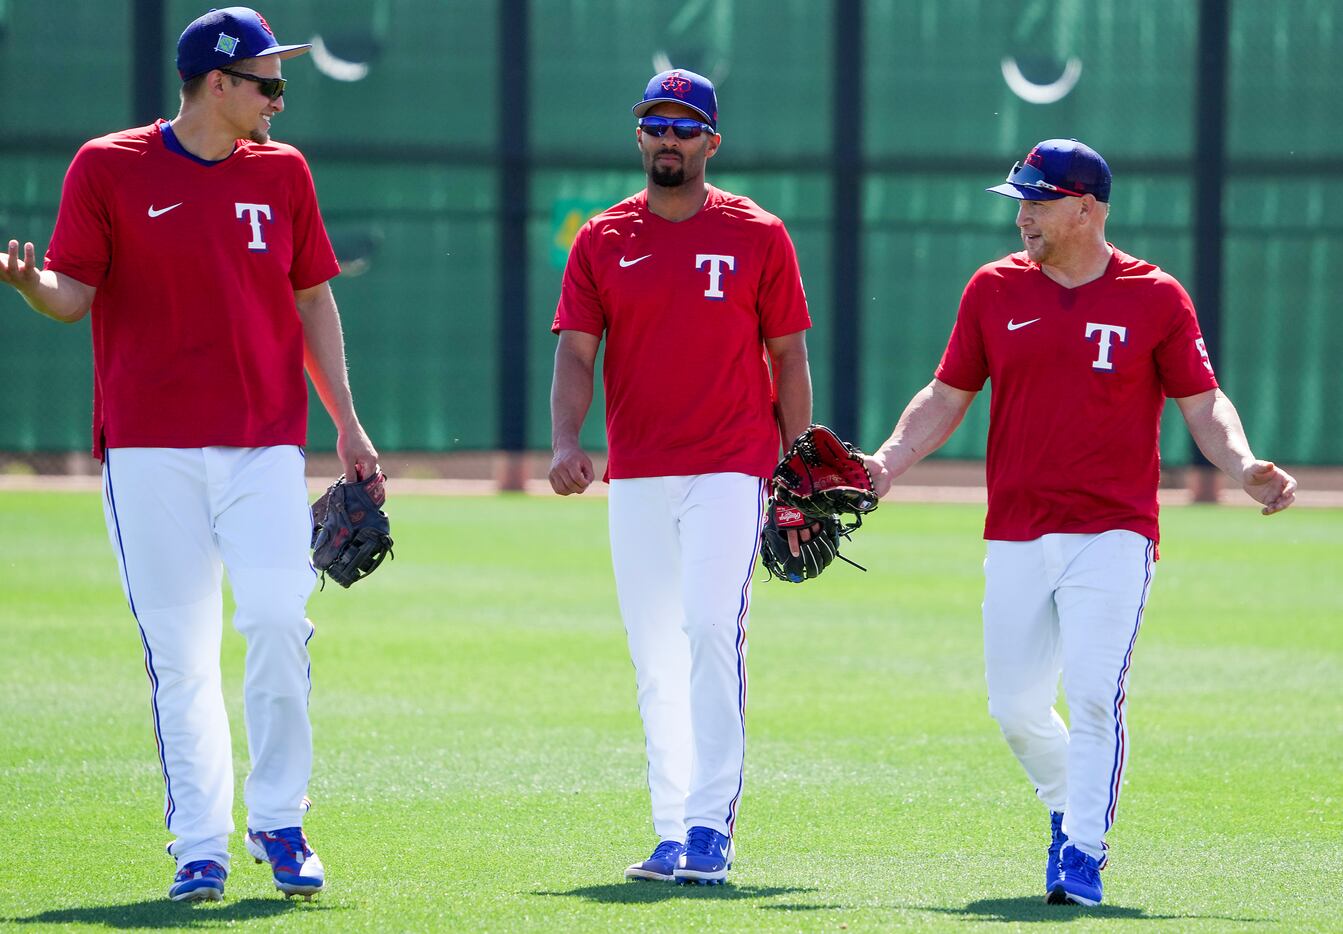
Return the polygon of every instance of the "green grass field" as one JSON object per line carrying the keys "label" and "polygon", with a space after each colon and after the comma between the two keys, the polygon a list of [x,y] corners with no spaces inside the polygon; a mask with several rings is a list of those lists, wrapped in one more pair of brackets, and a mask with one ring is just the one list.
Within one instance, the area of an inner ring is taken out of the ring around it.
{"label": "green grass field", "polygon": [[[1132,754],[1106,874],[1106,905],[1094,910],[1044,907],[1039,899],[1048,820],[986,711],[979,621],[981,508],[885,504],[847,551],[871,573],[837,565],[811,585],[757,582],[751,623],[747,777],[730,885],[710,888],[622,882],[623,867],[652,848],[642,738],[610,573],[603,500],[511,497],[393,499],[397,559],[349,592],[330,585],[311,600],[316,760],[308,833],[328,866],[329,890],[311,904],[281,899],[237,839],[225,902],[191,907],[163,899],[171,874],[139,638],[121,594],[95,494],[0,494],[0,522],[12,542],[0,566],[0,831],[0,929],[250,928],[335,931],[1013,930],[1066,921],[1069,931],[1343,931],[1343,511],[1299,509],[1265,520],[1252,508],[1178,508],[1164,512],[1165,542],[1129,685]],[[224,660],[240,788],[247,766],[241,715],[242,638],[228,632]]]}

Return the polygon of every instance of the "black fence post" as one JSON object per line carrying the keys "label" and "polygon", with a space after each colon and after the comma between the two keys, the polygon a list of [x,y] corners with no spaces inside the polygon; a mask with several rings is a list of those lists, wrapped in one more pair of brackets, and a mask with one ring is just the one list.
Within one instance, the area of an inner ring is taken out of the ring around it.
{"label": "black fence post", "polygon": [[831,359],[832,420],[837,433],[860,444],[872,444],[871,440],[858,438],[859,416],[858,395],[861,382],[861,319],[858,300],[861,271],[861,197],[863,177],[863,123],[862,100],[863,59],[863,0],[836,0],[834,7],[831,189],[832,195],[831,246],[831,333],[833,337]]}
{"label": "black fence post", "polygon": [[131,37],[133,53],[131,64],[131,115],[133,125],[146,125],[163,115],[164,93],[163,71],[164,56],[173,53],[166,44],[165,23],[165,0],[134,0],[131,9]]}
{"label": "black fence post", "polygon": [[497,269],[500,319],[497,346],[499,415],[499,445],[504,455],[499,481],[502,489],[519,490],[524,484],[528,388],[528,258],[527,227],[529,203],[529,79],[530,61],[528,0],[500,0],[498,28],[498,148],[500,156],[499,194],[500,208],[499,253]]}
{"label": "black fence post", "polygon": [[[1192,166],[1193,184],[1194,296],[1207,352],[1215,365],[1220,361],[1224,232],[1222,211],[1226,170],[1226,144],[1227,78],[1229,54],[1229,5],[1227,0],[1200,0],[1195,101],[1196,134]],[[1192,488],[1196,502],[1216,501],[1217,474],[1195,444],[1191,456]]]}

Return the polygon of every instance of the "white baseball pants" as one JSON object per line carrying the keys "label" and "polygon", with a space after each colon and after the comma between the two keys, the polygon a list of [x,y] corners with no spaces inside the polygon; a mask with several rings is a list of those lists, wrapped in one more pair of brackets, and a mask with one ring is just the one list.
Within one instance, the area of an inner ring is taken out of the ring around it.
{"label": "white baseball pants", "polygon": [[638,702],[645,733],[654,829],[661,839],[684,840],[688,826],[702,825],[732,836],[742,791],[745,742],[747,619],[767,496],[765,480],[735,472],[610,481],[609,526],[617,594],[636,674]]}
{"label": "white baseball pants", "polygon": [[[1073,844],[1096,859],[1105,859],[1105,836],[1114,822],[1128,750],[1125,714],[1129,668],[1154,572],[1155,543],[1126,529],[1095,534],[1049,534],[1028,542],[989,541],[985,566],[986,589],[983,610],[989,709],[1046,807],[1064,814],[1064,829]],[[1070,714],[1071,732],[1054,709],[1060,672]]]}
{"label": "white baseball pants", "polygon": [[165,823],[175,838],[168,849],[179,865],[206,858],[229,866],[228,835],[233,831],[233,756],[221,685],[220,656],[222,617],[221,570],[226,568],[237,608],[233,623],[247,642],[243,703],[252,768],[244,790],[250,828],[263,831],[301,825],[313,754],[309,720],[310,666],[306,643],[315,632],[304,611],[316,577],[308,558],[311,525],[301,449],[291,446],[258,448],[117,448],[106,451],[103,474],[105,515],[125,594],[138,624],[150,683],[154,730],[165,787]]}

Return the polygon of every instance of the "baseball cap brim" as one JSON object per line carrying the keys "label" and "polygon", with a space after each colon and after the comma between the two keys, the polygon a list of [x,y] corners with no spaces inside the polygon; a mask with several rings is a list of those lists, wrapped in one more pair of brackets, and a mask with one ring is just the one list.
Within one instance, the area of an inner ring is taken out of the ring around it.
{"label": "baseball cap brim", "polygon": [[289,59],[303,54],[307,52],[312,48],[312,44],[296,44],[292,45],[273,46],[251,56],[256,58],[277,55],[282,59]]}
{"label": "baseball cap brim", "polygon": [[699,114],[705,122],[712,126],[715,125],[713,119],[701,109],[682,99],[674,97],[662,97],[642,101],[631,109],[636,117],[643,117],[654,106],[659,103],[665,102],[679,104],[685,106]]}
{"label": "baseball cap brim", "polygon": [[1010,183],[1006,183],[985,189],[988,192],[995,193],[1019,200],[1042,201],[1058,200],[1069,196],[1068,195],[1030,187],[1020,186]]}

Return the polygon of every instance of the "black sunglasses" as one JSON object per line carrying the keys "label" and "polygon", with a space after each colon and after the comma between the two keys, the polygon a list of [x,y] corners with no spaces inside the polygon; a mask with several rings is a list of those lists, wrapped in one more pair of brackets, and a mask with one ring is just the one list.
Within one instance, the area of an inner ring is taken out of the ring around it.
{"label": "black sunglasses", "polygon": [[711,134],[715,132],[713,127],[700,121],[689,119],[673,119],[657,116],[645,116],[639,120],[638,125],[641,130],[655,137],[661,137],[665,135],[668,129],[674,130],[676,137],[683,140],[695,139],[706,131]]}
{"label": "black sunglasses", "polygon": [[221,72],[237,78],[243,79],[257,83],[261,93],[273,102],[284,94],[286,86],[286,80],[282,78],[266,78],[246,73],[239,72],[224,68],[219,68]]}

